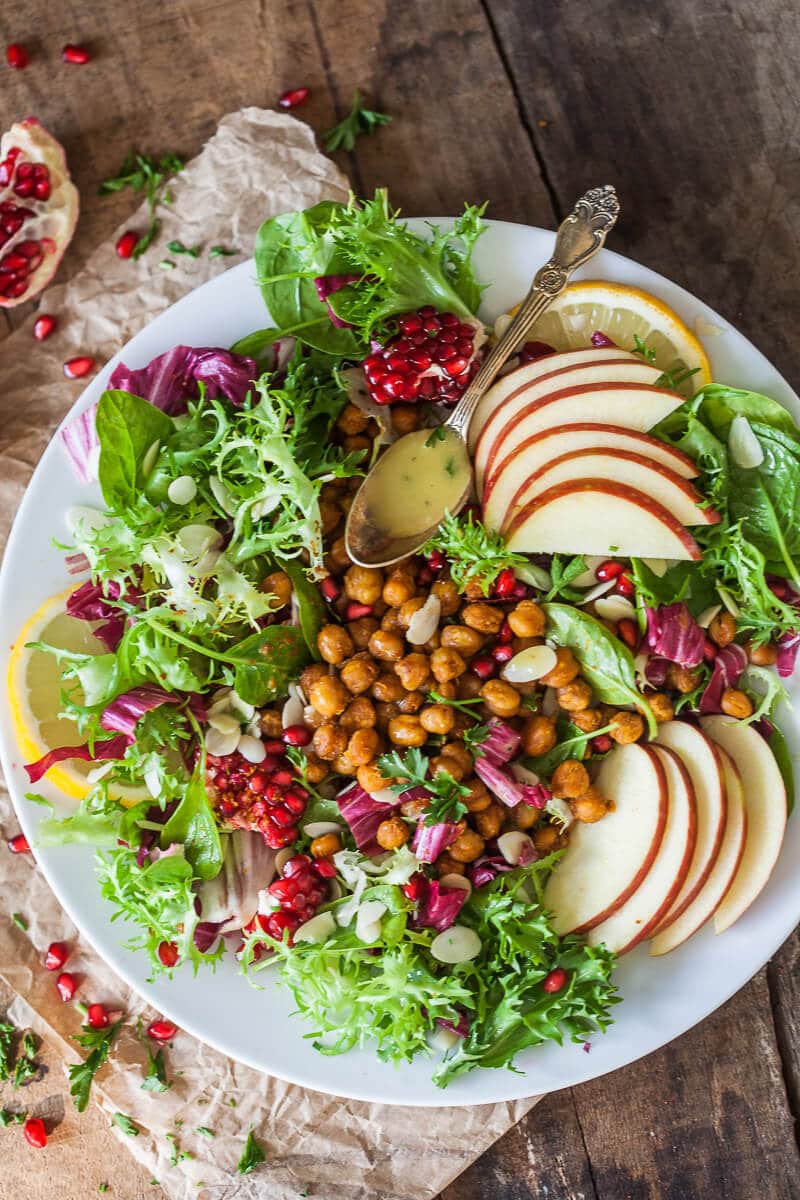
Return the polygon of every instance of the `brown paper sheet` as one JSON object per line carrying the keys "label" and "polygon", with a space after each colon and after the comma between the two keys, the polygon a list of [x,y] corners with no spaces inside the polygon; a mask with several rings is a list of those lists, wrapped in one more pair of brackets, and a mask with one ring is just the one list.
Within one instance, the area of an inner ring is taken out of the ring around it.
{"label": "brown paper sheet", "polygon": [[[336,1200],[429,1200],[525,1113],[535,1101],[436,1110],[401,1108],[346,1100],[299,1088],[240,1065],[181,1032],[166,1053],[171,1090],[156,1095],[140,1090],[148,1054],[134,1031],[139,1014],[146,1027],[154,1015],[79,937],[28,856],[13,856],[0,849],[0,975],[11,1019],[43,1037],[51,1070],[45,1111],[57,1116],[73,1106],[58,1068],[79,1060],[71,1038],[81,1019],[73,1007],[59,1002],[52,975],[41,968],[42,953],[52,940],[64,940],[74,947],[69,967],[85,980],[86,997],[125,1011],[126,1023],[110,1061],[93,1088],[93,1098],[107,1113],[124,1112],[140,1125],[139,1137],[117,1136],[174,1200],[292,1200],[304,1193]],[[247,258],[258,225],[266,216],[347,195],[347,182],[335,166],[317,151],[310,128],[289,117],[252,107],[225,118],[207,146],[172,183],[173,205],[163,206],[161,239],[136,263],[116,258],[113,238],[97,250],[77,277],[48,291],[42,309],[59,315],[60,331],[40,347],[31,341],[30,322],[0,344],[0,536],[4,541],[30,474],[56,425],[81,389],[64,381],[61,364],[72,355],[91,352],[101,364],[149,320],[182,295],[241,259],[177,258],[172,272],[157,269],[167,240],[235,247]],[[250,1125],[266,1150],[268,1161],[250,1176],[234,1172]],[[87,1144],[84,1164],[85,1192],[64,1181],[60,1195],[93,1195],[104,1170]],[[19,828],[6,792],[0,793],[0,823],[5,839]],[[168,1133],[192,1156],[172,1166],[173,1148]],[[21,911],[30,924],[25,934],[10,921],[11,908]],[[209,1141],[193,1132],[202,1125],[217,1135]],[[143,211],[126,226],[144,228]],[[12,1097],[0,1092],[0,1104]],[[24,1092],[13,1098],[24,1105]]]}

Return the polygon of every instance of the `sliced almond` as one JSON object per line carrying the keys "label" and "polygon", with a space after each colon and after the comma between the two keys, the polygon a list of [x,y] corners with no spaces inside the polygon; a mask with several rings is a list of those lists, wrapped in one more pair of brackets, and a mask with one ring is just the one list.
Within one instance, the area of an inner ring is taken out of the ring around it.
{"label": "sliced almond", "polygon": [[423,645],[429,641],[437,630],[441,614],[441,602],[438,596],[432,593],[428,597],[423,606],[412,615],[406,634],[406,640],[413,645]]}
{"label": "sliced almond", "polygon": [[616,622],[625,619],[636,619],[636,609],[629,599],[623,596],[615,595],[599,598],[595,603],[595,611],[599,617],[607,621]]}
{"label": "sliced almond", "polygon": [[707,629],[715,617],[722,611],[722,604],[720,604],[710,606],[701,612],[697,619],[697,624],[702,628]]}
{"label": "sliced almond", "polygon": [[470,880],[466,876],[454,874],[449,874],[439,878],[440,885],[451,888],[456,888],[466,891],[468,895],[472,892],[473,888]]}
{"label": "sliced almond", "polygon": [[578,603],[582,607],[594,601],[612,589],[616,585],[617,579],[613,579],[605,580],[598,583],[588,591],[585,594]]}
{"label": "sliced almond", "polygon": [[332,912],[327,911],[322,913],[318,913],[300,926],[293,935],[294,943],[303,942],[320,943],[325,941],[336,930],[336,923]]}
{"label": "sliced almond", "polygon": [[763,449],[748,420],[743,415],[739,414],[733,418],[728,435],[728,447],[733,458],[739,467],[746,469],[754,468],[762,464],[765,457]]}
{"label": "sliced almond", "polygon": [[453,965],[469,961],[475,958],[480,952],[482,943],[476,932],[468,927],[456,924],[438,934],[431,944],[430,949],[432,956],[440,962]]}
{"label": "sliced almond", "polygon": [[530,862],[536,857],[534,844],[531,838],[525,833],[521,831],[510,831],[501,835],[497,840],[498,849],[505,860],[512,866],[516,866],[523,860]]}
{"label": "sliced almond", "polygon": [[341,825],[327,821],[319,821],[317,822],[311,822],[303,826],[303,833],[309,838],[314,839],[332,833],[337,834],[341,832]]}
{"label": "sliced almond", "polygon": [[502,671],[502,677],[510,683],[526,683],[540,679],[554,669],[558,661],[555,650],[543,643],[539,645],[529,647],[516,655],[506,663]]}

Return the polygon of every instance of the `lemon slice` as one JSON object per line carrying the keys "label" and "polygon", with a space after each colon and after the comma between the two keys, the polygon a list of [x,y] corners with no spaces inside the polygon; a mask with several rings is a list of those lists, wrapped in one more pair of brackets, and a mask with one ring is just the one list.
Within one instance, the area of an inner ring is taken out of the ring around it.
{"label": "lemon slice", "polygon": [[612,282],[587,280],[570,284],[555,300],[531,330],[530,339],[542,341],[561,351],[585,347],[591,344],[591,335],[595,332],[603,332],[622,349],[633,350],[637,337],[655,353],[655,365],[665,371],[697,370],[680,390],[692,393],[712,380],[709,360],[699,340],[674,311],[660,299],[640,289]]}
{"label": "lemon slice", "polygon": [[[60,695],[64,685],[61,669],[56,657],[43,651],[29,648],[28,643],[42,641],[61,649],[88,654],[107,653],[107,647],[93,635],[91,623],[68,616],[65,605],[72,588],[46,601],[29,619],[20,632],[11,652],[8,675],[8,704],[21,754],[25,762],[36,761],[51,749],[77,744],[85,740],[72,721],[58,715],[61,707]],[[70,797],[81,800],[91,788],[87,775],[98,764],[79,760],[69,760],[52,767],[47,775],[48,783]],[[148,796],[146,789],[116,785],[110,789],[112,796],[126,804],[133,804]]]}

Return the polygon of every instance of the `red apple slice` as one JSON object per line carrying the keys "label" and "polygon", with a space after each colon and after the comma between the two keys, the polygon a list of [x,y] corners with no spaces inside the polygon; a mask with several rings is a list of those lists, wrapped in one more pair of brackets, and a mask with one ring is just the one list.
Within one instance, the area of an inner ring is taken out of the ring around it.
{"label": "red apple slice", "polygon": [[517,446],[512,454],[505,459],[502,472],[495,470],[485,484],[483,495],[483,523],[493,529],[499,529],[505,512],[516,503],[516,497],[530,476],[561,455],[588,449],[614,449],[634,451],[670,469],[683,479],[691,479],[698,475],[698,469],[691,459],[673,447],[644,433],[622,427],[592,422],[586,422],[561,428],[547,429],[533,435]]}
{"label": "red apple slice", "polygon": [[684,721],[669,721],[659,726],[656,744],[664,745],[678,755],[687,771],[694,789],[697,805],[698,826],[695,850],[688,874],[680,893],[658,928],[663,930],[688,907],[697,896],[710,874],[719,854],[726,827],[727,801],[722,762],[716,746],[701,730]]}
{"label": "red apple slice", "polygon": [[640,885],[625,903],[604,921],[590,930],[587,939],[590,945],[604,944],[611,950],[620,955],[630,951],[654,929],[677,895],[688,870],[695,844],[696,812],[694,794],[688,775],[676,754],[664,747],[653,746],[646,749],[660,764],[667,780],[668,812],[663,838],[653,864]]}
{"label": "red apple slice", "polygon": [[597,788],[614,807],[596,824],[577,823],[572,827],[568,847],[549,879],[544,892],[544,906],[554,914],[553,926],[557,933],[584,932],[608,918],[636,891],[648,873],[660,846],[666,821],[668,806],[667,784],[663,768],[642,746],[632,744],[615,747],[602,764],[596,780]]}
{"label": "red apple slice", "polygon": [[508,549],[531,553],[558,553],[691,560],[701,559],[700,550],[688,531],[661,505],[636,489],[601,479],[589,479],[578,482],[564,483],[550,489],[517,513],[508,528],[506,536]]}
{"label": "red apple slice", "polygon": [[615,347],[589,347],[549,355],[519,367],[498,379],[480,400],[470,424],[469,437],[469,449],[473,450],[482,429],[493,412],[512,394],[546,376],[578,366],[613,361],[642,361],[641,357]]}
{"label": "red apple slice", "polygon": [[715,933],[721,933],[739,919],[764,888],[772,872],[782,844],[787,816],[786,791],[780,771],[768,744],[752,727],[719,714],[701,719],[701,728],[730,755],[740,774],[744,795],[747,823],[747,831],[744,849],[738,869],[729,889],[714,915]]}
{"label": "red apple slice", "polygon": [[741,780],[732,759],[720,746],[715,750],[720,759],[727,799],[727,814],[724,833],[718,856],[708,877],[697,895],[678,917],[664,928],[664,921],[650,944],[650,955],[657,956],[665,954],[682,944],[702,927],[717,909],[729,889],[738,869],[744,849],[747,824]]}
{"label": "red apple slice", "polygon": [[[494,446],[509,430],[513,431],[520,417],[536,403],[553,394],[567,392],[580,387],[590,388],[617,383],[654,387],[658,374],[652,366],[640,360],[621,358],[598,362],[592,361],[544,375],[511,393],[491,414],[477,436],[474,449],[474,460],[476,469],[482,479],[490,471],[495,457]],[[627,427],[639,428],[625,419],[617,420],[595,404],[582,420],[602,420]]]}
{"label": "red apple slice", "polygon": [[701,507],[702,497],[693,486],[666,467],[627,449],[584,449],[563,454],[532,475],[516,494],[503,521],[504,528],[515,514],[550,488],[565,482],[602,478],[638,489],[662,505],[684,526],[717,524],[720,518],[716,510]]}

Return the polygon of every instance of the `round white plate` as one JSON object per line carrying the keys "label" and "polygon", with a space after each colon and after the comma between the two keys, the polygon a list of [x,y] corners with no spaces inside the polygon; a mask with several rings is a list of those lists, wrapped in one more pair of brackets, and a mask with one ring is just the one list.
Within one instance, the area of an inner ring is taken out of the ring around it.
{"label": "round white plate", "polygon": [[[436,1106],[503,1101],[580,1083],[616,1069],[664,1045],[721,1005],[765,963],[800,920],[800,820],[790,819],[781,858],[765,892],[735,927],[717,939],[708,927],[675,953],[652,960],[643,946],[621,961],[615,976],[623,998],[608,1034],[595,1036],[587,1053],[581,1045],[545,1045],[518,1057],[524,1075],[504,1070],[476,1070],[441,1091],[430,1080],[431,1064],[423,1060],[397,1067],[379,1062],[368,1050],[331,1058],[318,1054],[304,1037],[310,1028],[292,1012],[291,997],[264,972],[265,990],[255,990],[243,979],[233,958],[195,978],[187,967],[172,979],[149,983],[146,957],[123,949],[131,928],[110,921],[111,907],[101,899],[92,875],[92,850],[78,846],[38,850],[35,855],[57,897],[81,931],[127,983],[182,1028],[234,1058],[263,1071],[324,1092],[379,1102]],[[51,539],[69,540],[63,515],[72,503],[100,500],[76,481],[58,439],[54,438],[39,463],[16,518],[0,577],[0,678],[6,679],[8,652],[22,624],[39,604],[71,583]],[[268,324],[252,261],[239,265],[191,293],[149,324],[92,381],[74,408],[80,410],[96,400],[119,359],[136,368],[177,344],[228,346],[243,335]],[[670,281],[614,253],[604,250],[583,274],[641,286],[666,300],[693,328],[698,318],[722,332],[704,337],[716,380],[768,393],[800,418],[800,401],[764,356],[714,311]],[[493,222],[475,252],[478,276],[493,282],[485,294],[483,316],[492,318],[522,297],[536,268],[550,256],[553,233],[517,225]],[[22,827],[33,845],[43,810],[23,799],[28,786],[5,707],[0,705],[0,754]],[[787,712],[782,722],[793,753],[800,749],[800,723]]]}

